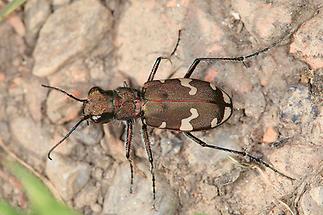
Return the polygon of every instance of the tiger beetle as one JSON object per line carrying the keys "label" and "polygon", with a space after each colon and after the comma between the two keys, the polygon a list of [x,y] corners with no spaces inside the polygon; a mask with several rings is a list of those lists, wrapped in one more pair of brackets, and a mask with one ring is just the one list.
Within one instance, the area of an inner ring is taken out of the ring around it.
{"label": "tiger beetle", "polygon": [[165,129],[179,131],[201,146],[224,151],[246,157],[253,161],[263,165],[280,175],[291,180],[296,180],[276,169],[270,164],[261,159],[246,152],[208,144],[192,134],[193,131],[202,131],[216,128],[227,121],[231,116],[233,112],[233,105],[231,97],[223,90],[209,82],[191,78],[193,73],[200,62],[229,61],[244,62],[248,59],[256,56],[267,51],[283,40],[280,40],[268,47],[248,55],[235,57],[196,58],[191,65],[183,78],[179,78],[160,80],[154,80],[155,75],[162,60],[170,60],[170,58],[175,52],[179,43],[181,30],[179,33],[178,39],[174,49],[169,57],[159,57],[156,59],[147,81],[144,85],[141,90],[135,89],[127,86],[119,87],[114,90],[104,90],[99,87],[94,87],[89,90],[87,99],[80,99],[59,88],[46,85],[41,86],[59,91],[76,100],[83,103],[83,116],[56,145],[53,146],[48,153],[48,158],[52,161],[51,153],[54,149],[70,136],[71,133],[84,121],[104,124],[116,120],[121,120],[126,122],[126,138],[125,142],[126,156],[130,166],[130,193],[132,193],[133,181],[133,165],[130,156],[133,132],[133,124],[135,119],[140,119],[142,126],[142,136],[145,148],[150,164],[150,171],[152,179],[152,189],[154,201],[156,195],[153,157],[149,137],[147,130],[147,126],[161,129]]}

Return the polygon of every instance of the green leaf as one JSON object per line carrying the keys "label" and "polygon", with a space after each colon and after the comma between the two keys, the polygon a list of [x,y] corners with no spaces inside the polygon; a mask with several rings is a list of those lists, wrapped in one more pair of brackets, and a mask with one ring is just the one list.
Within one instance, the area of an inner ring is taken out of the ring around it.
{"label": "green leaf", "polygon": [[25,3],[26,0],[14,0],[12,1],[3,8],[4,9],[0,11],[0,23],[5,18],[11,13],[24,3]]}
{"label": "green leaf", "polygon": [[11,206],[7,203],[3,201],[0,201],[0,210],[2,215],[21,215],[21,213],[17,210]]}
{"label": "green leaf", "polygon": [[42,215],[42,214],[51,215],[58,215],[56,214],[65,215],[77,215],[77,213],[61,203],[56,200],[50,192],[47,187],[45,187],[41,181],[31,173],[21,166],[15,163],[9,163],[8,165],[13,174],[17,177],[22,184],[31,203],[31,209],[33,214],[37,214]]}

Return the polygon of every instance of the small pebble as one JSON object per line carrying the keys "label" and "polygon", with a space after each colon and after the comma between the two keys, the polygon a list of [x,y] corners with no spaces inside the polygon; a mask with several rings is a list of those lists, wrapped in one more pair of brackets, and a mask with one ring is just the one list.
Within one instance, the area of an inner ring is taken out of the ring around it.
{"label": "small pebble", "polygon": [[263,136],[263,140],[261,140],[265,143],[272,143],[276,141],[278,137],[278,133],[276,129],[272,127],[270,127],[266,129],[264,134]]}

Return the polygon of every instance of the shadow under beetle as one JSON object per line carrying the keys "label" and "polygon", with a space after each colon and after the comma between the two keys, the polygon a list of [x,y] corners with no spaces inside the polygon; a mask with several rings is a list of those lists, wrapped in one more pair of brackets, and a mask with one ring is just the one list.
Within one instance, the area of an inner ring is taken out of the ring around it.
{"label": "shadow under beetle", "polygon": [[[220,150],[247,157],[251,160],[263,165],[269,168],[280,175],[292,180],[294,179],[277,170],[270,164],[261,159],[246,152],[208,144],[196,137],[190,132],[195,131],[207,130],[215,128],[227,121],[232,116],[233,108],[232,99],[226,92],[210,83],[205,81],[190,78],[192,74],[200,62],[205,61],[209,62],[216,61],[236,61],[244,63],[245,60],[267,51],[282,41],[280,40],[268,47],[248,55],[236,57],[196,58],[191,65],[183,78],[179,78],[160,80],[153,80],[158,69],[160,62],[164,59],[170,60],[168,57],[158,57],[155,62],[148,79],[140,91],[126,86],[118,88],[114,90],[104,90],[98,87],[94,87],[89,90],[87,99],[79,99],[61,89],[46,85],[41,86],[59,91],[76,100],[83,103],[83,116],[59,142],[51,148],[47,156],[51,160],[50,153],[59,145],[84,121],[90,120],[95,123],[107,123],[113,120],[121,120],[126,122],[126,157],[129,162],[131,172],[130,185],[130,192],[132,192],[133,180],[133,166],[130,154],[133,131],[133,124],[134,120],[140,118],[142,125],[142,135],[145,148],[150,164],[150,170],[152,178],[153,199],[155,199],[155,181],[153,157],[147,129],[147,126],[163,129],[180,131],[193,141],[204,147]],[[178,46],[180,38],[180,30],[176,46],[170,56],[174,54]]]}

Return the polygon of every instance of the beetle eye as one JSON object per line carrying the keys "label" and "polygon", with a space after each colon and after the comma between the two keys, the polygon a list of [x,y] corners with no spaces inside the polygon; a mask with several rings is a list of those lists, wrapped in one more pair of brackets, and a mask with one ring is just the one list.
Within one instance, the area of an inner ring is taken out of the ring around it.
{"label": "beetle eye", "polygon": [[91,119],[96,122],[100,120],[101,116],[102,115],[93,115],[95,116],[91,116]]}
{"label": "beetle eye", "polygon": [[102,92],[103,91],[100,87],[94,86],[96,87],[92,87],[89,91],[88,94],[89,95],[95,92],[95,91]]}

